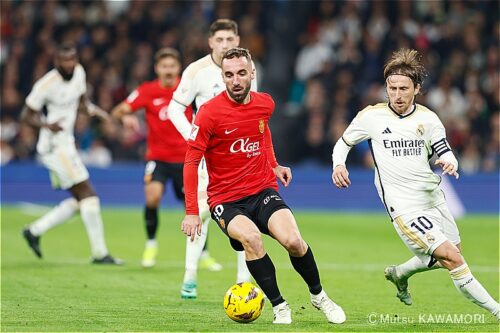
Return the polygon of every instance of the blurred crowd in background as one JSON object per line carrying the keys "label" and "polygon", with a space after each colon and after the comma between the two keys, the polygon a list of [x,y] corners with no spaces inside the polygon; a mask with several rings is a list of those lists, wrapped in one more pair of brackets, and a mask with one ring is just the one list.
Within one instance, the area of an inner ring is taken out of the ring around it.
{"label": "blurred crowd in background", "polygon": [[[154,79],[153,52],[162,47],[175,47],[182,53],[184,67],[210,52],[207,43],[208,26],[217,18],[231,18],[238,21],[242,46],[250,49],[256,63],[259,80],[259,90],[270,93],[276,101],[276,110],[271,123],[276,154],[281,163],[315,162],[327,165],[331,163],[331,151],[334,144],[356,113],[367,105],[386,101],[383,77],[383,65],[394,50],[404,47],[417,49],[422,55],[429,74],[424,84],[424,91],[417,101],[437,112],[447,129],[448,139],[459,159],[462,172],[471,173],[480,171],[497,172],[500,165],[500,104],[499,51],[500,31],[499,1],[294,1],[288,0],[248,1],[15,1],[1,0],[1,163],[35,159],[36,131],[19,123],[18,119],[26,97],[35,81],[52,68],[52,59],[57,43],[74,40],[79,48],[80,60],[87,72],[89,98],[108,112],[143,81]],[[146,126],[139,132],[124,130],[118,122],[100,122],[80,114],[75,130],[78,146],[87,165],[105,167],[114,161],[141,161],[145,150]],[[351,165],[371,167],[371,158],[366,145],[359,145],[351,156]]]}

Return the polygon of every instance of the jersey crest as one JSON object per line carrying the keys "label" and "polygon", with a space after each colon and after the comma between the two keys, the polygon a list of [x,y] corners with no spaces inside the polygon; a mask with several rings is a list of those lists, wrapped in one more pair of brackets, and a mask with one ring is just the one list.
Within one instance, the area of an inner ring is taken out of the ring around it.
{"label": "jersey crest", "polygon": [[259,120],[259,131],[262,135],[264,132],[265,128],[265,124],[264,120]]}
{"label": "jersey crest", "polygon": [[417,127],[416,134],[421,137],[422,136],[424,135],[424,126],[421,124],[420,123]]}

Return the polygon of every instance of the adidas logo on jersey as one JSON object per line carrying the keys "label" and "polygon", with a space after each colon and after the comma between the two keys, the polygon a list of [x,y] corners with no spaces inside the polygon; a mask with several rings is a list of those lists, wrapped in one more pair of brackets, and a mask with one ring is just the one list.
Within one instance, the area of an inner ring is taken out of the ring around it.
{"label": "adidas logo on jersey", "polygon": [[381,133],[384,134],[388,134],[392,133],[390,129],[388,127]]}

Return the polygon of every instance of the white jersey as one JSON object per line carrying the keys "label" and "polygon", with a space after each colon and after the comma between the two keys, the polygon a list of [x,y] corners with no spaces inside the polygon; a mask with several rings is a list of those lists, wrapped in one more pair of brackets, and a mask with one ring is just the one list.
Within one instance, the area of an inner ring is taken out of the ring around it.
{"label": "white jersey", "polygon": [[[183,73],[179,85],[173,95],[173,99],[177,102],[187,107],[194,101],[197,109],[206,102],[226,89],[222,76],[221,68],[213,61],[211,54],[210,54],[190,64]],[[257,91],[256,77],[252,82],[251,91]]]}
{"label": "white jersey", "polygon": [[[440,156],[451,151],[446,139],[445,129],[437,115],[422,105],[415,104],[413,111],[406,115],[401,116],[391,109],[387,103],[381,103],[361,110],[343,134],[342,139],[349,148],[363,141],[368,140],[375,164],[375,184],[379,195],[389,214],[393,219],[403,214],[437,206],[445,202],[444,194],[439,188],[441,177],[434,173],[429,164],[430,157],[435,153]],[[335,150],[334,148],[334,166],[345,163],[345,161],[336,161]]]}
{"label": "white jersey", "polygon": [[74,128],[80,99],[82,95],[86,93],[86,75],[82,66],[79,64],[75,67],[72,79],[66,82],[55,68],[47,73],[35,83],[32,90],[26,99],[26,105],[33,110],[41,112],[45,104],[47,111],[47,123],[51,123],[58,122],[63,129],[56,133],[46,128],[41,128],[37,147],[38,153],[43,154],[52,151],[56,146],[74,145]]}

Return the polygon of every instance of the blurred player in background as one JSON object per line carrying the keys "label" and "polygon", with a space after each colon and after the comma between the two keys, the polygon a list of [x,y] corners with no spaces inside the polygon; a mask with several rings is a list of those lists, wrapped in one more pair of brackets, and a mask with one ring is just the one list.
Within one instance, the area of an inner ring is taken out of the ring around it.
{"label": "blurred player in background", "polygon": [[[206,102],[224,90],[225,86],[222,78],[220,65],[224,52],[239,45],[238,27],[236,22],[228,19],[218,19],[210,26],[208,42],[212,52],[206,56],[190,64],[184,71],[179,85],[174,94],[173,99],[168,108],[169,117],[181,134],[187,140],[191,131],[191,124],[184,114],[184,110],[194,102],[198,110]],[[186,263],[186,270],[181,291],[181,298],[197,298],[197,266],[200,253],[203,258],[202,249],[206,240],[210,214],[206,199],[206,191],[209,180],[204,161],[200,164],[198,188],[200,192],[199,196],[200,216],[203,222],[203,233],[193,241],[187,240]],[[238,255],[237,282],[249,281],[251,277],[245,263],[245,253],[239,250]],[[257,91],[256,78],[252,82],[252,90]]]}
{"label": "blurred player in background", "polygon": [[288,186],[292,178],[290,169],[279,165],[275,157],[268,122],[274,110],[274,100],[266,93],[250,92],[251,82],[255,73],[248,50],[240,48],[234,48],[225,53],[222,60],[222,71],[226,90],[203,105],[199,111],[189,138],[184,171],[184,178],[186,194],[186,215],[182,223],[182,231],[193,239],[195,235],[201,233],[202,225],[199,215],[197,186],[198,180],[196,176],[199,164],[204,155],[210,179],[208,186],[208,203],[213,217],[223,232],[229,237],[232,247],[236,250],[244,250],[246,257],[246,263],[256,281],[273,305],[274,319],[273,324],[290,324],[292,320],[289,306],[280,293],[277,283],[275,267],[264,248],[261,233],[271,235],[288,251],[292,265],[308,285],[313,306],[322,310],[330,323],[343,323],[346,318],[343,310],[330,299],[321,286],[319,272],[311,249],[302,238],[294,217],[289,208],[279,194],[276,177],[284,186]]}
{"label": "blurred player in background", "polygon": [[415,103],[415,98],[419,93],[426,73],[416,50],[401,50],[394,53],[391,60],[385,65],[384,74],[387,95],[390,102],[367,107],[359,113],[351,123],[333,149],[333,170],[332,179],[337,188],[347,188],[350,184],[349,174],[345,166],[347,155],[353,146],[365,140],[369,140],[376,171],[375,183],[380,197],[388,213],[399,236],[415,256],[403,264],[387,267],[384,272],[387,279],[397,287],[397,297],[407,305],[412,305],[412,300],[408,288],[408,280],[413,274],[437,268],[445,267],[449,272],[453,282],[459,292],[468,299],[492,313],[500,320],[500,306],[488,293],[472,274],[461,253],[459,232],[455,222],[448,209],[445,198],[439,187],[441,177],[432,172],[428,159],[435,153],[439,156],[435,163],[441,167],[444,173],[458,178],[458,163],[446,139],[445,128],[436,114],[423,106]]}
{"label": "blurred player in background", "polygon": [[[31,248],[38,257],[42,257],[40,246],[40,236],[50,229],[68,220],[79,210],[89,238],[93,260],[94,264],[123,264],[121,260],[113,258],[109,253],[105,241],[100,209],[100,202],[89,180],[89,174],[79,156],[75,146],[74,127],[78,112],[86,112],[90,115],[98,117],[105,120],[109,119],[108,114],[88,100],[86,93],[86,73],[82,66],[78,63],[77,50],[73,44],[62,44],[56,52],[54,63],[55,67],[36,82],[32,90],[26,99],[26,104],[21,115],[22,121],[35,128],[40,129],[37,151],[42,162],[49,171],[53,188],[68,190],[73,197],[64,200],[57,206],[23,230],[23,235]],[[41,114],[45,105],[47,112],[46,117]]]}
{"label": "blurred player in background", "polygon": [[[178,85],[181,68],[181,59],[177,50],[170,48],[159,49],[155,56],[155,71],[157,79],[142,84],[129,95],[127,99],[115,107],[111,112],[112,118],[121,119],[124,126],[134,131],[140,131],[140,125],[136,116],[131,113],[145,108],[145,117],[148,129],[145,173],[144,174],[144,184],[145,202],[144,217],[147,239],[142,259],[142,267],[153,267],[156,263],[156,258],[158,251],[158,244],[156,238],[159,220],[158,209],[165,190],[165,183],[170,179],[172,181],[175,194],[178,199],[184,201],[183,178],[183,164],[187,145],[185,140],[175,128],[168,117],[167,108],[172,98],[173,93]],[[185,116],[189,123],[192,119],[192,108],[188,106],[185,110]]]}

